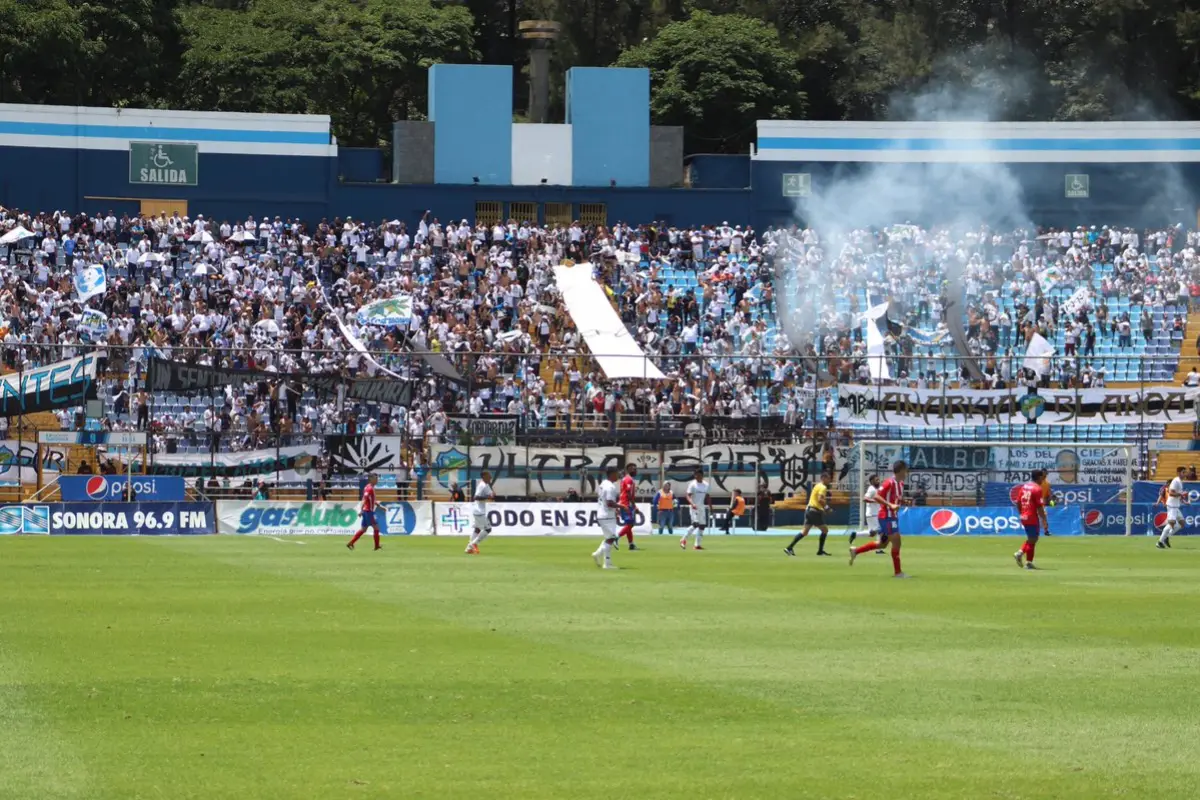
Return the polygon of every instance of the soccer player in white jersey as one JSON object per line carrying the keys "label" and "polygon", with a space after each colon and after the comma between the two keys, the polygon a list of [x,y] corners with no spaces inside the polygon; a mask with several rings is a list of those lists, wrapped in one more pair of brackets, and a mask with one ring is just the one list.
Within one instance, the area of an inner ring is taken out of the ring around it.
{"label": "soccer player in white jersey", "polygon": [[1156,546],[1159,550],[1170,548],[1170,537],[1182,530],[1183,524],[1182,504],[1184,495],[1183,476],[1186,471],[1186,467],[1180,466],[1177,470],[1177,475],[1170,482],[1166,489],[1166,497],[1167,519]]}
{"label": "soccer player in white jersey", "polygon": [[602,481],[598,489],[596,520],[602,532],[602,541],[597,550],[593,552],[592,557],[597,566],[606,569],[616,569],[611,560],[611,553],[618,540],[617,526],[618,490],[615,481],[619,473],[619,469],[610,466],[606,471],[606,479]]}
{"label": "soccer player in white jersey", "polygon": [[[881,505],[879,498],[880,477],[876,474],[871,474],[868,479],[869,484],[862,498],[864,506],[863,515],[867,522],[866,534],[872,538],[877,538],[880,532],[880,526],[878,515]],[[851,531],[849,538],[849,544],[853,544],[858,535],[858,531]]]}
{"label": "soccer player in white jersey", "polygon": [[473,534],[466,550],[466,554],[479,554],[479,544],[483,542],[491,532],[491,524],[488,516],[487,503],[495,498],[492,486],[492,474],[486,470],[481,473],[481,477],[476,486],[472,499]]}
{"label": "soccer player in white jersey", "polygon": [[689,483],[686,493],[690,511],[690,525],[680,541],[681,549],[687,550],[687,538],[688,532],[694,532],[694,550],[703,550],[702,542],[704,529],[708,525],[710,485],[704,478],[703,469],[697,468],[694,473],[694,479]]}

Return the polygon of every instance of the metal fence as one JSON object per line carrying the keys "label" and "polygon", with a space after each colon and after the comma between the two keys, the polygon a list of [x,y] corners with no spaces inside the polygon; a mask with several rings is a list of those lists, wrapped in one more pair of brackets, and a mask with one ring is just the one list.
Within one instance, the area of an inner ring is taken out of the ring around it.
{"label": "metal fence", "polygon": [[[445,448],[457,448],[475,473],[475,449],[500,446],[602,448],[664,453],[713,444],[754,445],[810,443],[832,431],[848,443],[856,438],[1092,442],[1098,435],[1141,444],[1196,426],[1196,404],[1187,388],[1148,379],[1164,373],[1163,356],[1105,356],[1105,372],[1139,377],[1099,387],[1087,359],[1049,358],[1040,379],[1024,380],[1019,357],[983,361],[984,379],[971,379],[965,358],[939,353],[887,356],[871,364],[861,357],[744,355],[683,353],[640,358],[631,378],[606,379],[588,353],[440,353],[454,369],[448,371],[421,352],[370,352],[370,358],[411,383],[411,400],[401,410],[371,398],[370,384],[395,384],[398,378],[371,376],[365,364],[323,376],[254,371],[255,348],[236,350],[5,343],[0,348],[6,373],[6,436],[22,453],[40,429],[143,429],[153,434],[146,453],[134,455],[140,469],[158,469],[183,455],[215,468],[231,453],[275,451],[281,465],[289,448],[308,447],[316,477],[341,480],[330,467],[329,437],[389,436],[400,442],[396,470],[420,486]],[[97,376],[89,392],[100,404],[58,404],[58,420],[22,401],[21,394],[37,368],[85,355],[97,361]],[[249,375],[238,387],[219,385],[184,391],[162,391],[147,385],[147,365],[156,356],[204,369],[206,363],[238,368]],[[1040,398],[1041,417],[1021,405],[1029,394]],[[669,376],[664,381],[643,378],[652,364]],[[1179,374],[1198,365],[1171,356]],[[245,414],[234,413],[233,396],[245,397]],[[897,380],[872,380],[884,369]],[[424,424],[413,424],[416,408],[422,409]],[[587,489],[586,477],[575,475],[579,490]],[[535,381],[537,402],[525,402]],[[345,363],[346,352],[331,354]]]}

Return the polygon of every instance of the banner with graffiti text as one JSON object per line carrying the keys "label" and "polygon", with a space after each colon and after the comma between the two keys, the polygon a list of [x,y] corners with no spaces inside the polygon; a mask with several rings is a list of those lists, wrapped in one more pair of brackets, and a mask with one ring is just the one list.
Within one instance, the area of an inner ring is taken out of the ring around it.
{"label": "banner with graffiti text", "polygon": [[1152,423],[1191,423],[1195,421],[1200,388],[1161,386],[1130,389],[1026,390],[919,389],[843,384],[838,387],[838,420],[844,424],[921,427],[993,425],[1098,425]]}
{"label": "banner with graffiti text", "polygon": [[260,479],[270,482],[297,482],[319,478],[317,467],[320,445],[314,444],[253,451],[184,454],[156,454],[144,468],[140,457],[134,457],[134,471],[151,475],[177,475],[185,478],[224,479]]}
{"label": "banner with graffiti text", "polygon": [[[569,490],[591,497],[607,466],[623,469],[628,462],[638,466],[638,492],[651,496],[664,482],[670,482],[680,494],[698,466],[703,468],[711,484],[713,497],[728,497],[735,488],[749,496],[757,493],[760,480],[775,494],[805,492],[818,479],[824,464],[825,447],[821,444],[803,444],[713,445],[661,452],[642,450],[626,451],[619,447],[581,448],[543,448],[516,446],[482,447],[438,444],[433,447],[428,490],[436,493],[448,490],[453,483],[463,487],[478,480],[483,469],[492,473],[496,494],[502,497],[564,497]],[[857,456],[854,447],[843,445],[834,448],[835,483],[844,480],[856,466]]]}

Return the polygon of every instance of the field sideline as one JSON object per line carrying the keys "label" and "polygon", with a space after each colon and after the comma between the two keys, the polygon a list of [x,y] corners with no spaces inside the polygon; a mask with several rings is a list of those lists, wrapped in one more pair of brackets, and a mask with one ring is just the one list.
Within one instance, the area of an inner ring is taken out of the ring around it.
{"label": "field sideline", "polygon": [[1179,539],[1168,553],[1146,538],[1051,538],[1038,545],[1042,572],[1019,572],[1010,558],[1019,538],[909,538],[903,550],[910,581],[892,581],[887,557],[817,559],[810,539],[787,559],[778,538],[710,536],[706,552],[681,552],[671,537],[641,537],[645,552],[615,554],[621,572],[600,572],[590,562],[594,539],[490,539],[479,557],[464,556],[464,538],[389,539],[381,553],[345,551],[342,539],[0,537],[0,799],[261,798],[1056,798],[1195,798],[1200,779],[1194,748],[1199,704],[1193,683],[1200,672],[1200,540]]}

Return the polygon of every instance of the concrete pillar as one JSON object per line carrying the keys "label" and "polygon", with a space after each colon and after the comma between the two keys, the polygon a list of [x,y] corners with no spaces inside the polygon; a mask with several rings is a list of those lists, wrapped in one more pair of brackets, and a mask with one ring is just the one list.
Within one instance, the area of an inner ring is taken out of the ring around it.
{"label": "concrete pillar", "polygon": [[543,124],[549,122],[550,56],[550,49],[561,31],[561,25],[556,22],[544,20],[530,20],[521,22],[519,26],[521,37],[530,43],[529,73],[530,90],[529,95],[528,122]]}

